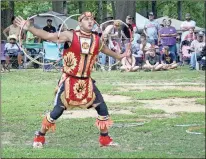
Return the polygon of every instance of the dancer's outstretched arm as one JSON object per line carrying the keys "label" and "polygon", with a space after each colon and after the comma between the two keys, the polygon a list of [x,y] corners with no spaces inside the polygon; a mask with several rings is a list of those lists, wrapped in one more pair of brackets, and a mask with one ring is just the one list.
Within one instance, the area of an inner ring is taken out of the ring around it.
{"label": "dancer's outstretched arm", "polygon": [[38,29],[30,25],[30,22],[23,19],[22,17],[18,16],[15,20],[16,24],[20,27],[24,26],[23,27],[23,29],[26,30],[30,31],[30,32],[36,36],[41,38],[42,39],[51,41],[56,42],[63,43],[67,41],[70,41],[71,43],[73,36],[73,32],[69,31],[65,31],[60,33],[59,38],[58,37],[58,32],[54,33],[50,33],[45,31],[41,29]]}
{"label": "dancer's outstretched arm", "polygon": [[[111,50],[105,45],[104,45],[100,51],[103,53],[105,53],[105,54],[114,58],[118,60],[120,60],[125,57],[128,56],[127,53],[128,52],[122,53],[124,54],[117,53]],[[102,42],[100,40],[100,48],[102,46]]]}

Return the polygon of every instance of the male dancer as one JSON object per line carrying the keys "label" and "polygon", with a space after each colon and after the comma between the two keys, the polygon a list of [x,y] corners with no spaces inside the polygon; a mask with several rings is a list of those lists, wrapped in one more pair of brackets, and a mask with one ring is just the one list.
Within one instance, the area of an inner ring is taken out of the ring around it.
{"label": "male dancer", "polygon": [[100,51],[119,60],[126,56],[126,53],[122,54],[118,54],[114,52],[104,45],[101,47],[102,43],[100,40],[99,36],[92,32],[92,30],[94,23],[94,18],[91,12],[85,12],[78,17],[80,30],[76,31],[66,31],[62,32],[58,38],[58,33],[49,33],[43,30],[30,26],[30,23],[25,21],[22,17],[17,17],[15,21],[18,26],[23,26],[23,29],[30,31],[33,34],[43,39],[55,42],[64,43],[63,60],[63,67],[62,76],[58,84],[58,90],[56,94],[53,110],[48,114],[44,117],[40,131],[36,132],[33,144],[34,148],[38,147],[42,147],[45,142],[45,135],[47,131],[51,129],[54,130],[55,128],[55,121],[62,115],[64,110],[69,109],[76,107],[86,108],[90,108],[94,107],[98,114],[96,121],[96,125],[100,131],[100,135],[99,140],[100,146],[107,146],[116,145],[108,134],[108,129],[112,124],[106,105],[102,96],[100,92],[95,85],[95,81],[91,79],[90,75],[94,64],[98,55],[100,49]]}

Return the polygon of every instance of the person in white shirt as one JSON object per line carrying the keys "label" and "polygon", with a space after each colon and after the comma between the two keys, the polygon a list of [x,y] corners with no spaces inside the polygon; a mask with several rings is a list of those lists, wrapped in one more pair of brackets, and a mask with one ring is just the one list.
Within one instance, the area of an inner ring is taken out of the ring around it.
{"label": "person in white shirt", "polygon": [[196,26],[196,22],[192,20],[191,21],[191,17],[190,13],[187,13],[185,16],[186,21],[183,21],[180,27],[180,28],[182,31],[181,42],[184,40],[186,35],[189,34],[189,29],[193,28],[194,30]]}
{"label": "person in white shirt", "polygon": [[203,32],[201,31],[200,31],[197,36],[197,40],[194,40],[191,44],[190,49],[192,52],[190,62],[190,66],[191,70],[194,70],[196,67],[196,62],[198,58],[199,56],[200,58],[201,50],[202,52],[204,46],[205,46],[204,36],[205,36]]}
{"label": "person in white shirt", "polygon": [[10,59],[8,53],[12,51],[13,53],[13,55],[17,56],[17,57],[19,68],[20,70],[22,67],[22,59],[23,59],[22,55],[22,51],[21,51],[18,43],[17,42],[17,37],[14,33],[13,35],[11,35],[8,37],[9,43],[6,43],[5,46],[5,50],[4,48],[5,55],[7,58],[7,63],[9,64]]}

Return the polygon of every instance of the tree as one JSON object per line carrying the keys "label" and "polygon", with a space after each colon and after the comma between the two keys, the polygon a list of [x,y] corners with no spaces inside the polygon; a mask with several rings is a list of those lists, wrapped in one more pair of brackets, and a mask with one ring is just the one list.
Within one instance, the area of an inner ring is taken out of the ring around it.
{"label": "tree", "polygon": [[52,9],[54,12],[63,13],[64,13],[64,8],[63,5],[64,7],[63,2],[65,1],[52,1]]}
{"label": "tree", "polygon": [[116,2],[115,1],[111,1],[112,11],[112,13],[115,20],[116,18],[116,17],[115,10],[116,12],[115,4]]}
{"label": "tree", "polygon": [[127,15],[131,15],[131,16],[135,17],[136,9],[136,1],[129,0],[127,1],[117,1],[115,4],[116,11],[115,9],[116,20],[117,19],[122,19],[120,20],[125,21]]}
{"label": "tree", "polygon": [[[5,2],[1,2],[2,7],[1,10],[1,34],[3,31],[4,29],[10,25],[11,25],[11,17],[14,16],[14,1],[3,1]],[[1,35],[1,39],[7,40],[6,39],[6,37],[2,34]]]}
{"label": "tree", "polygon": [[98,11],[100,12],[97,13],[99,18],[99,23],[102,23],[103,21],[103,5],[102,0],[98,1],[97,0],[98,7]]}
{"label": "tree", "polygon": [[152,1],[152,11],[155,17],[157,17],[156,2],[156,0],[154,1]]}
{"label": "tree", "polygon": [[80,1],[78,2],[79,6],[79,13],[80,15],[83,11],[83,1]]}
{"label": "tree", "polygon": [[182,20],[182,2],[180,1],[177,2],[177,7],[178,19],[181,20]]}
{"label": "tree", "polygon": [[103,19],[104,21],[107,17],[107,1],[103,1]]}

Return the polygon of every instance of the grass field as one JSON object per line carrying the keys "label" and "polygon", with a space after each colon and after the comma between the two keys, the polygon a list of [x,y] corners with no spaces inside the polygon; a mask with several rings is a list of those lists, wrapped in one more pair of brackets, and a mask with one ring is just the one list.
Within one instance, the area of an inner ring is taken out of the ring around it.
{"label": "grass field", "polygon": [[[57,130],[53,133],[48,133],[47,138],[47,143],[43,149],[32,149],[32,142],[35,131],[39,129],[43,114],[47,111],[52,109],[52,104],[54,96],[53,92],[61,73],[49,72],[44,72],[41,70],[12,70],[12,72],[2,74],[1,79],[2,126],[1,128],[3,149],[2,154],[2,158],[103,158],[201,158],[205,158],[205,111],[201,111],[205,108],[205,74],[201,71],[190,71],[185,66],[176,70],[157,72],[148,72],[122,73],[114,71],[110,72],[93,72],[92,77],[96,80],[96,84],[103,94],[111,97],[106,100],[109,110],[114,112],[123,111],[121,114],[115,113],[111,115],[116,125],[110,129],[110,134],[120,145],[116,147],[99,148],[98,141],[99,134],[97,129],[94,125],[95,120],[95,116],[84,118],[74,118],[68,119],[60,118],[57,122]],[[180,111],[170,112],[170,108],[178,108],[174,102],[181,104],[182,109]],[[130,126],[139,122],[144,120],[144,124],[140,126]],[[196,126],[180,126],[183,124],[196,124]],[[193,132],[197,132],[202,134],[195,134],[187,133],[186,130]],[[125,98],[129,99],[126,101],[121,101]],[[160,107],[156,107],[159,103]],[[168,113],[165,109],[168,108]]]}

